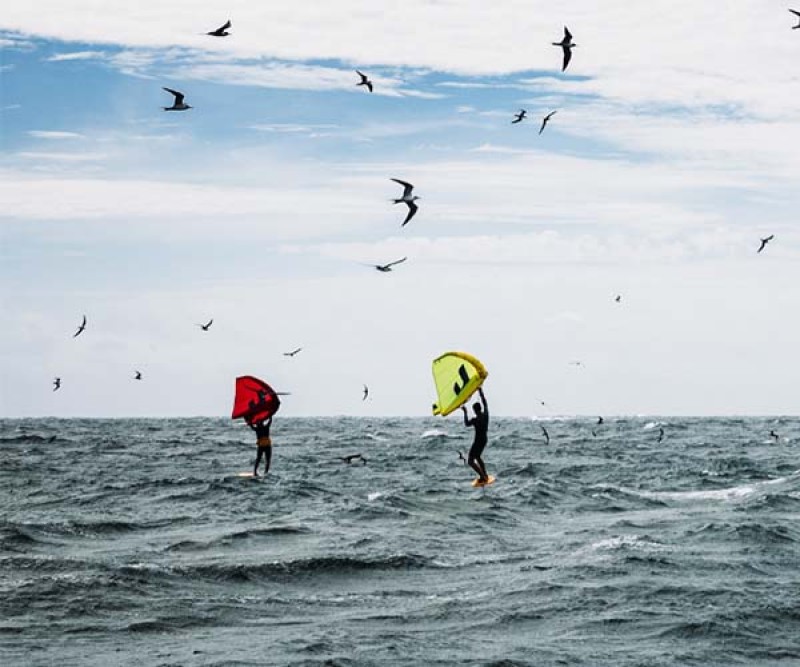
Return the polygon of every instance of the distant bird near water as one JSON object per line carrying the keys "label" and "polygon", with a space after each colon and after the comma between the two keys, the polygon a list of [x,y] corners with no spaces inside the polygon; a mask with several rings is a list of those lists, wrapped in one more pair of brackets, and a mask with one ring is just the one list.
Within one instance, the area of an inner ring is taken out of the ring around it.
{"label": "distant bird near water", "polygon": [[220,27],[213,31],[207,32],[206,34],[211,36],[220,37],[224,37],[229,35],[230,33],[226,31],[232,26],[230,19],[224,25]]}
{"label": "distant bird near water", "polygon": [[207,332],[210,328],[214,321],[212,317],[206,324],[200,324],[196,325],[199,326],[202,330]]}
{"label": "distant bird near water", "polygon": [[515,118],[511,123],[511,124],[515,124],[520,122],[526,117],[527,113],[525,109],[520,109],[519,113],[515,114]]}
{"label": "distant bird near water", "polygon": [[85,315],[83,315],[82,323],[80,324],[78,330],[73,334],[73,338],[74,338],[80,335],[86,328],[87,323],[87,319]]}
{"label": "distant bird near water", "polygon": [[339,459],[348,464],[350,464],[355,460],[359,459],[362,461],[363,465],[367,465],[367,460],[359,452],[358,454],[354,454],[342,457],[339,457]]}
{"label": "distant bird near water", "polygon": [[368,387],[365,383],[363,386],[363,394],[362,401],[368,400],[367,399],[369,395],[369,389]]}
{"label": "distant bird near water", "polygon": [[373,91],[373,85],[370,79],[364,74],[356,69],[356,73],[361,77],[361,81],[355,85],[360,86],[366,86],[370,93],[374,92]]}
{"label": "distant bird near water", "polygon": [[792,27],[792,29],[796,29],[800,28],[800,12],[797,11],[792,9],[789,9],[790,12],[798,17],[798,24]]}
{"label": "distant bird near water", "polygon": [[284,352],[282,356],[293,357],[299,353],[303,348],[299,347],[289,352]]}
{"label": "distant bird near water", "polygon": [[663,427],[660,427],[659,430],[659,434],[657,442],[660,443],[661,443],[664,437],[664,431]]}
{"label": "distant bird near water", "polygon": [[620,303],[621,301],[621,295],[617,295],[614,300],[616,303]]}
{"label": "distant bird near water", "polygon": [[401,197],[393,200],[393,204],[404,203],[408,206],[409,210],[408,214],[401,226],[402,227],[406,225],[414,216],[418,209],[418,207],[415,202],[420,197],[416,196],[412,196],[413,185],[400,179],[392,178],[391,180],[403,186],[404,190]]}
{"label": "distant bird near water", "polygon": [[572,55],[572,47],[578,46],[572,42],[572,35],[566,26],[564,26],[564,36],[561,41],[557,43],[552,43],[552,45],[559,46],[562,48],[563,54],[562,72],[565,71],[570,62]]}
{"label": "distant bird near water", "polygon": [[136,370],[133,379],[136,380],[141,380],[143,379],[142,374],[140,371]]}
{"label": "distant bird near water", "polygon": [[541,135],[551,117],[557,113],[557,109],[548,114],[543,118],[541,126],[538,134]]}
{"label": "distant bird near water", "polygon": [[774,442],[778,442],[780,438],[779,434],[777,434],[774,430],[770,430],[770,431],[769,435],[776,441]]}
{"label": "distant bird near water", "polygon": [[53,391],[56,391],[60,389],[61,385],[61,379],[60,377],[56,377],[53,381],[54,388]]}
{"label": "distant bird near water", "polygon": [[468,463],[467,459],[464,455],[460,450],[456,450],[459,456],[461,461],[466,465],[468,465]]}
{"label": "distant bird near water", "polygon": [[161,88],[173,95],[175,99],[171,107],[162,107],[164,111],[183,111],[192,108],[192,107],[184,102],[185,95],[178,91],[165,87]]}
{"label": "distant bird near water", "polygon": [[602,416],[599,416],[597,421],[597,425],[601,425],[604,424],[604,420]]}
{"label": "distant bird near water", "polygon": [[757,252],[759,254],[774,237],[774,234],[762,239],[761,240],[761,244]]}
{"label": "distant bird near water", "polygon": [[550,437],[548,432],[546,428],[545,427],[540,425],[540,427],[544,435],[546,440],[546,444],[549,445],[550,443]]}
{"label": "distant bird near water", "polygon": [[388,272],[392,271],[392,267],[406,261],[408,257],[402,257],[404,258],[382,265],[374,265],[374,268],[380,272]]}

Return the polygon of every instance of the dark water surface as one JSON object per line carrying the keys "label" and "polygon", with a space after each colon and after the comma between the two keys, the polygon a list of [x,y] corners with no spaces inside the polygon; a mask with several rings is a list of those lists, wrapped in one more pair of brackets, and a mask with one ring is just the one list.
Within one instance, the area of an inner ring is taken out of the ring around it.
{"label": "dark water surface", "polygon": [[[663,419],[665,440],[657,444],[659,424],[650,419],[546,421],[552,443],[545,445],[539,422],[495,418],[485,461],[498,483],[478,491],[455,451],[470,444],[457,419],[277,419],[273,428],[273,472],[263,481],[236,477],[251,468],[255,452],[251,431],[228,420],[0,420],[0,662],[4,665],[641,665],[800,665],[800,422],[796,419]],[[335,458],[360,451],[369,465],[345,465]],[[770,428],[784,438],[774,444]]]}

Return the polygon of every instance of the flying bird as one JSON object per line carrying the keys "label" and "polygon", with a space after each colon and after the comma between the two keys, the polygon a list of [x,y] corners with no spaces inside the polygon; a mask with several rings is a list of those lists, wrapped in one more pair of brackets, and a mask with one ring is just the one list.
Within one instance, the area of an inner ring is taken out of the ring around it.
{"label": "flying bird", "polygon": [[368,387],[365,383],[363,386],[363,394],[362,401],[363,401],[367,400],[369,393],[369,389]]}
{"label": "flying bird", "polygon": [[362,461],[363,465],[367,465],[367,460],[359,452],[358,454],[354,454],[343,457],[338,457],[339,459],[348,464],[350,464],[355,460],[359,459]]}
{"label": "flying bird", "polygon": [[546,428],[545,427],[540,425],[540,427],[544,435],[546,440],[546,444],[549,445],[550,443],[550,437],[548,432]]}
{"label": "flying bird", "polygon": [[224,37],[230,34],[227,30],[232,26],[230,19],[224,25],[220,27],[213,31],[207,32],[206,34],[211,36],[220,37]]}
{"label": "flying bird", "polygon": [[562,48],[563,56],[562,72],[565,71],[572,57],[572,47],[578,46],[572,42],[572,35],[566,26],[564,26],[564,36],[561,42],[551,44]]}
{"label": "flying bird", "polygon": [[615,300],[616,303],[620,303],[621,301],[621,295],[617,295],[614,300]]}
{"label": "flying bird", "polygon": [[580,361],[572,361],[568,364],[578,367],[583,368],[585,368],[584,364]]}
{"label": "flying bird", "polygon": [[184,102],[184,94],[180,92],[166,87],[161,87],[166,91],[173,95],[175,99],[171,107],[162,107],[164,111],[183,111],[192,108],[192,107]]}
{"label": "flying bird", "polygon": [[657,442],[660,443],[662,442],[664,435],[664,431],[663,427],[660,427],[659,430],[659,434]]}
{"label": "flying bird", "polygon": [[602,416],[599,416],[597,421],[597,425],[602,425],[604,422],[604,420]]}
{"label": "flying bird", "polygon": [[405,187],[401,198],[393,200],[393,204],[404,203],[408,206],[409,210],[408,214],[401,226],[402,227],[406,225],[412,218],[416,214],[418,207],[414,201],[420,198],[411,194],[414,187],[412,184],[398,179],[392,178],[391,180]]}
{"label": "flying bird", "polygon": [[374,265],[374,268],[381,272],[388,272],[393,271],[391,267],[406,261],[408,257],[402,257],[404,258],[382,265]]}
{"label": "flying bird", "polygon": [[541,126],[538,134],[541,135],[550,119],[557,113],[557,109],[548,114],[543,118]]}
{"label": "flying bird", "polygon": [[759,253],[766,247],[767,243],[771,241],[774,237],[774,234],[762,239],[761,240],[761,244],[757,252],[758,253]]}
{"label": "flying bird", "polygon": [[466,465],[468,465],[468,460],[460,450],[456,450],[460,458],[464,463]]}
{"label": "flying bird", "polygon": [[289,357],[293,357],[297,354],[304,348],[300,347],[299,347],[289,352],[284,352],[283,355]]}
{"label": "flying bird", "polygon": [[196,325],[199,326],[202,330],[207,332],[213,323],[213,318],[212,318],[205,324],[200,324]]}
{"label": "flying bird", "polygon": [[61,378],[59,377],[55,377],[53,383],[54,387],[53,391],[57,391],[61,386]]}
{"label": "flying bird", "polygon": [[770,434],[769,432],[770,437],[774,438],[775,442],[778,442],[780,438],[780,437],[774,430],[770,430]]}
{"label": "flying bird", "polygon": [[78,336],[85,330],[87,322],[87,318],[84,314],[83,317],[82,322],[76,332],[73,334],[73,338],[77,337]]}
{"label": "flying bird", "polygon": [[133,379],[136,380],[142,380],[142,373],[136,369],[135,374]]}
{"label": "flying bird", "polygon": [[511,121],[511,124],[515,124],[520,122],[526,117],[527,113],[525,109],[520,109],[519,113],[515,114],[515,120]]}
{"label": "flying bird", "polygon": [[798,24],[792,27],[794,28],[791,29],[796,29],[800,28],[800,12],[797,11],[792,9],[789,9],[790,12],[795,15],[798,16]]}
{"label": "flying bird", "polygon": [[360,86],[366,86],[370,93],[374,92],[373,91],[373,85],[370,79],[364,74],[356,69],[356,73],[361,77],[361,81],[355,85]]}

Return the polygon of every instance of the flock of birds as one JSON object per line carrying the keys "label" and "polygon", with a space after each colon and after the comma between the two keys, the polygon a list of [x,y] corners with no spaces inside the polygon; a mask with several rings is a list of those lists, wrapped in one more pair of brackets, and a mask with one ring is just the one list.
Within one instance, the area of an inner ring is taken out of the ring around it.
{"label": "flock of birds", "polygon": [[[392,181],[403,187],[402,195],[391,200],[395,204],[405,204],[409,210],[401,224],[401,228],[406,226],[418,212],[417,201],[421,198],[414,194],[414,184],[397,178],[391,178]],[[565,25],[562,40],[551,43],[562,50],[562,72],[566,71],[572,59],[572,50],[577,47],[568,28]],[[165,111],[185,112],[193,107],[185,102],[185,93],[168,87],[162,87],[165,91],[173,96],[173,105],[161,107]],[[232,22],[228,19],[223,25],[204,34],[212,37],[223,38],[231,35]],[[407,256],[387,263],[367,265],[383,273],[391,272],[394,267],[407,261]],[[365,87],[370,94],[374,91],[373,81],[363,72],[355,70],[360,80],[354,85]],[[538,133],[541,136],[549,122],[558,111],[553,109],[542,118]],[[521,109],[513,117],[511,124],[516,125],[527,119],[527,109]],[[80,324],[72,337],[79,337],[87,328],[87,317],[84,315]],[[367,461],[360,453],[340,458],[347,463],[360,459],[365,466]],[[770,241],[774,240],[774,233],[761,239],[757,253],[761,253]],[[213,318],[207,322],[196,325],[204,332],[208,332],[214,322]],[[282,354],[287,357],[292,358],[302,351],[302,346]],[[53,381],[53,391],[59,390],[62,385],[62,378],[56,377]],[[798,17],[798,24],[791,29],[800,29],[800,11],[789,9],[791,13]],[[366,383],[363,387],[362,402],[369,398],[369,389]],[[550,436],[545,426],[540,427],[548,445],[550,441]],[[136,369],[132,379],[139,381],[143,379],[143,374]],[[664,438],[664,430],[662,426],[659,430],[658,443]],[[770,436],[777,442],[780,436],[774,431],[770,431]],[[583,367],[582,361],[569,362],[578,367]],[[622,296],[617,294],[614,301],[620,304]],[[457,452],[466,465],[466,459],[461,451]],[[599,416],[597,426],[602,425],[604,420]],[[597,436],[596,429],[592,429],[592,435]]]}

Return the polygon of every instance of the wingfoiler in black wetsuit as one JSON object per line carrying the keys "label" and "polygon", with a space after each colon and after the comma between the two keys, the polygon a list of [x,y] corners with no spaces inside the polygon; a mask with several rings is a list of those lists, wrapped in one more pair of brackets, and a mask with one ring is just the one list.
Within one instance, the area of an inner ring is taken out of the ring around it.
{"label": "wingfoiler in black wetsuit", "polygon": [[270,436],[270,429],[272,421],[272,416],[269,419],[249,425],[256,434],[257,440],[257,456],[254,468],[254,476],[258,476],[258,468],[263,455],[265,462],[264,476],[268,473],[270,468],[272,452],[272,444]]}
{"label": "wingfoiler in black wetsuit", "polygon": [[483,451],[488,441],[488,434],[489,416],[488,405],[484,394],[482,388],[478,390],[482,402],[473,404],[475,415],[472,419],[468,418],[468,413],[466,407],[462,406],[465,426],[471,426],[475,428],[475,435],[473,443],[469,452],[467,462],[478,474],[480,482],[486,482],[488,478],[484,462],[481,457]]}

